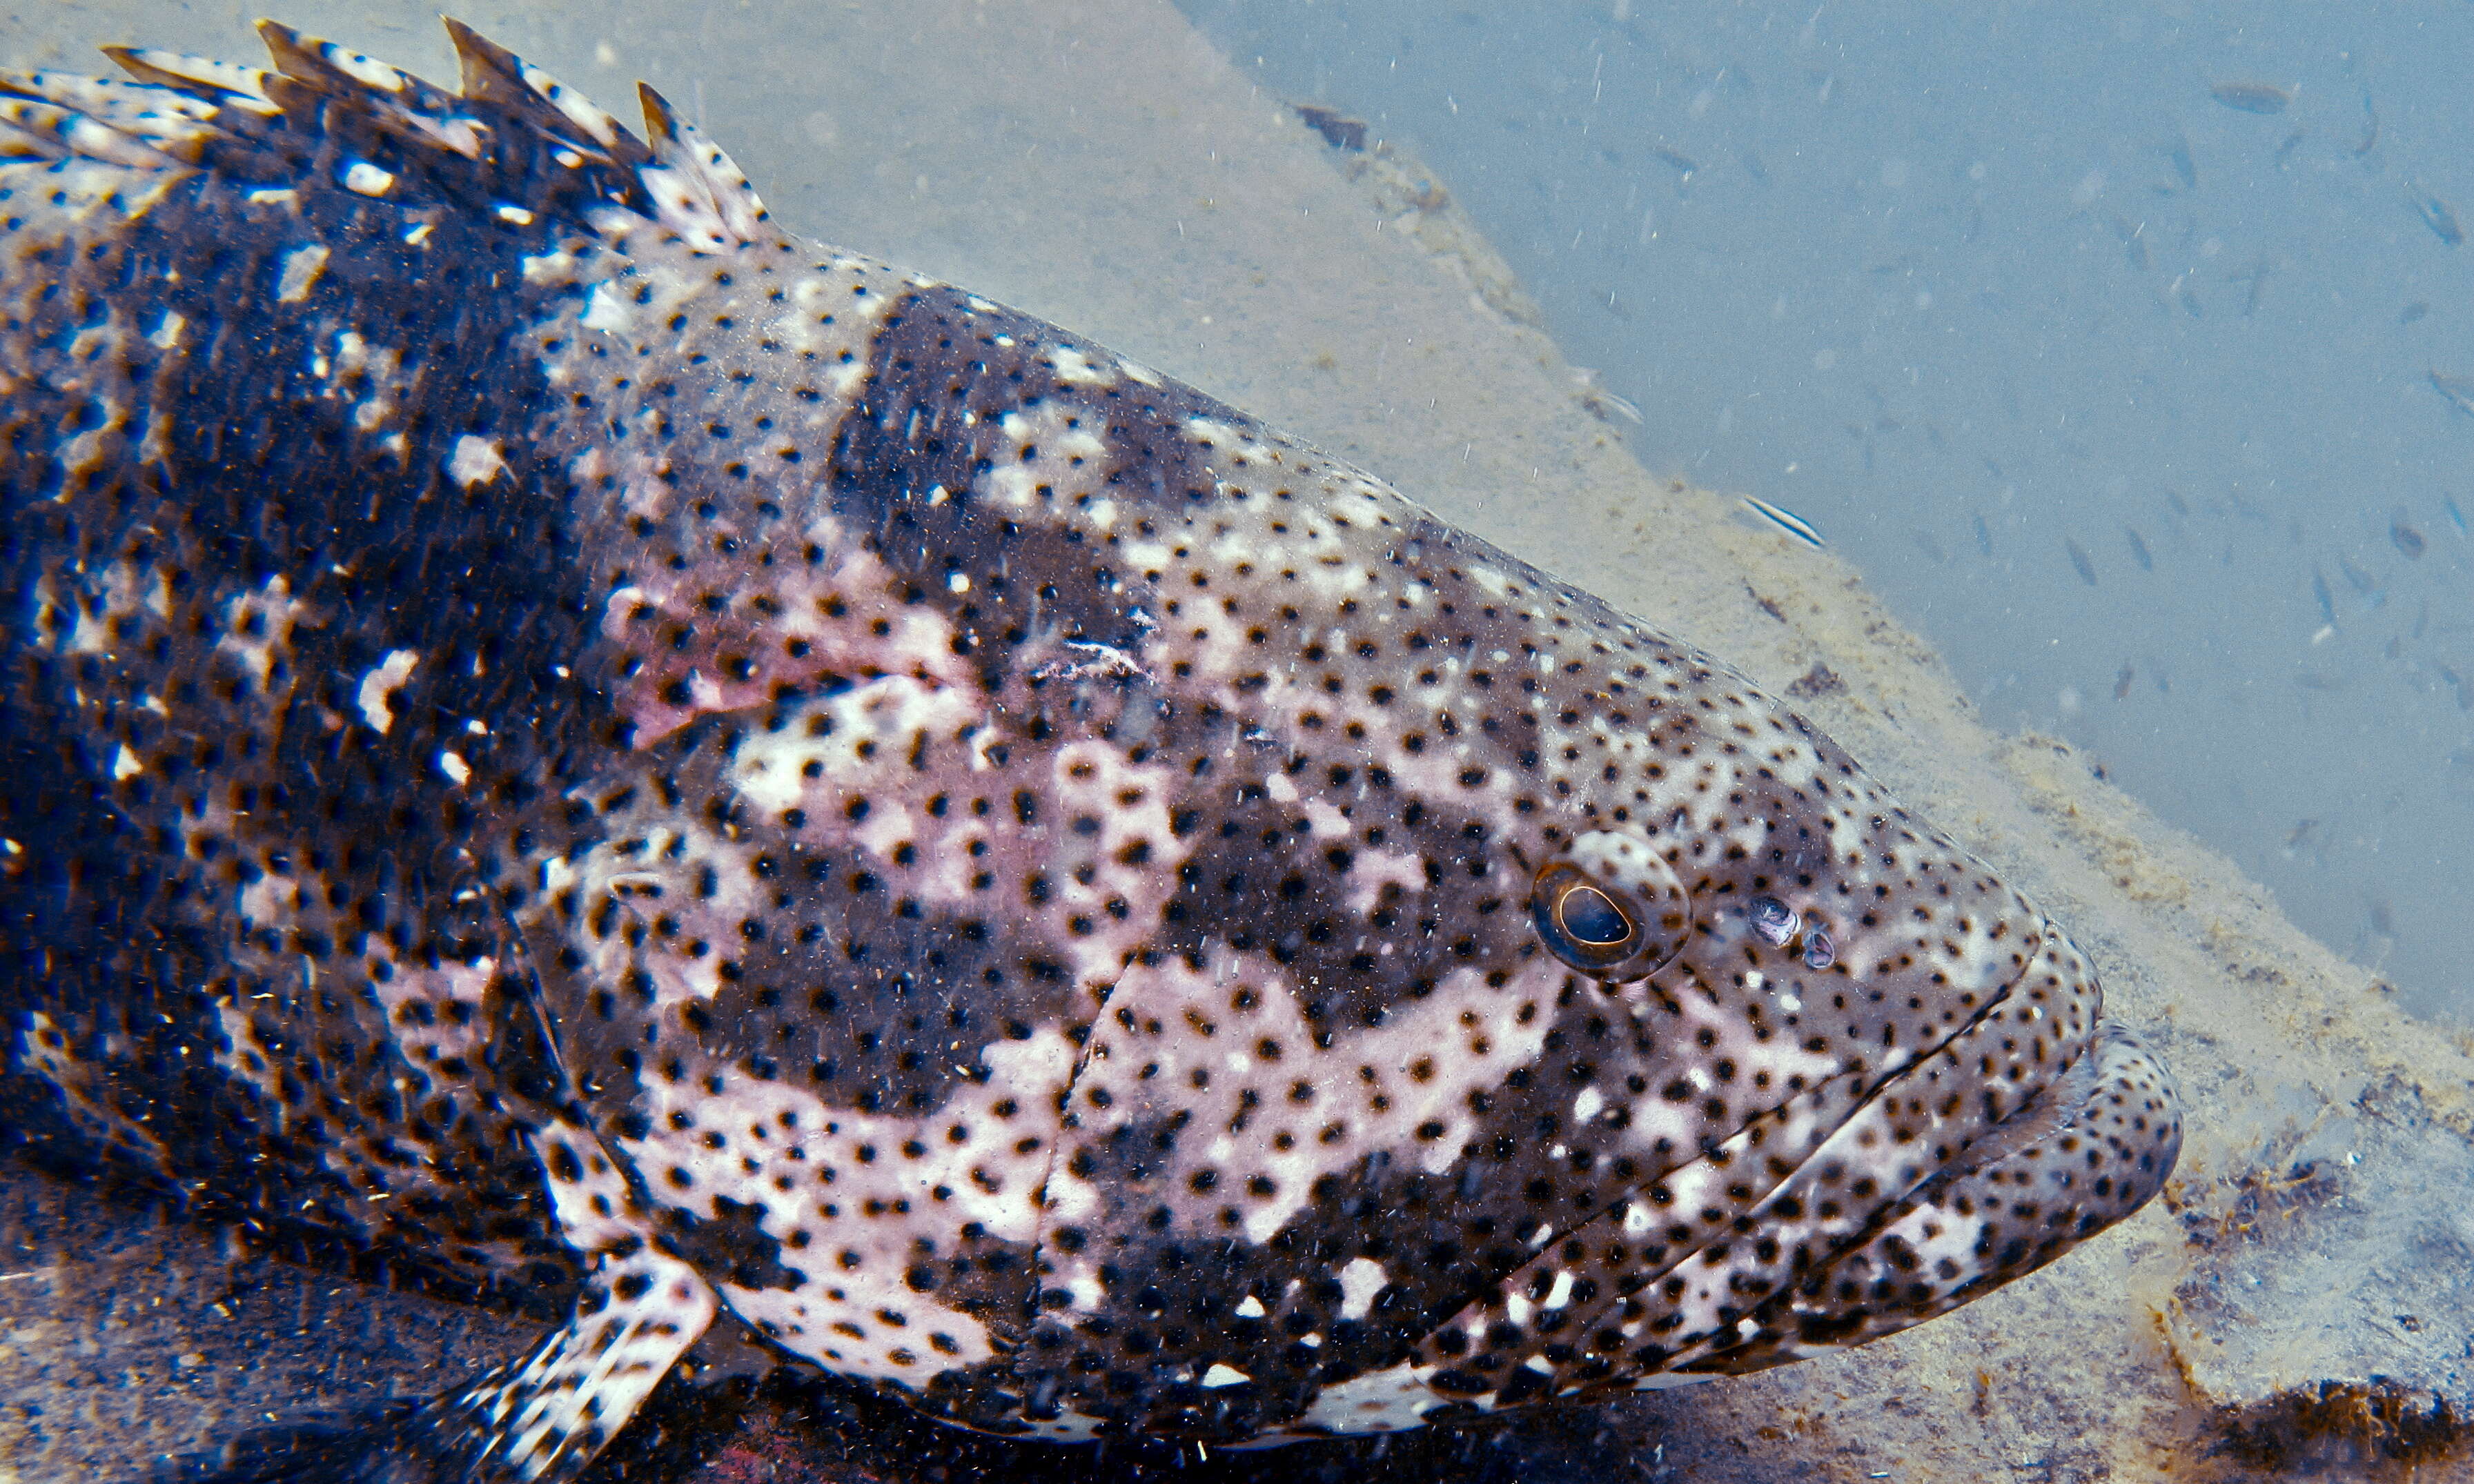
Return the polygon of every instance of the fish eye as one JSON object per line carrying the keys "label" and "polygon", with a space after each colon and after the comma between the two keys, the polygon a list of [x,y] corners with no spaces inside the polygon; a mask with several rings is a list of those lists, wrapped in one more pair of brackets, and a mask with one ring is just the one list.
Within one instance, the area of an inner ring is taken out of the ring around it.
{"label": "fish eye", "polygon": [[1673,959],[1685,943],[1692,922],[1689,895],[1663,857],[1643,839],[1613,832],[1592,832],[1579,836],[1541,866],[1532,886],[1532,916],[1541,942],[1557,958],[1574,969],[1611,983],[1641,979]]}
{"label": "fish eye", "polygon": [[1596,947],[1615,946],[1629,939],[1634,930],[1630,921],[1607,896],[1590,885],[1573,884],[1563,891],[1556,903],[1555,914],[1559,926],[1576,941]]}

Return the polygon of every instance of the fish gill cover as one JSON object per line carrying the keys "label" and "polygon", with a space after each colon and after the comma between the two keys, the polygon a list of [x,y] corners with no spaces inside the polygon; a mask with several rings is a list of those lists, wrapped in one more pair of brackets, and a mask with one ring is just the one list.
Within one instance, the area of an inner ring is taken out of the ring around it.
{"label": "fish gill cover", "polygon": [[269,24],[272,72],[122,48],[133,83],[16,75],[0,97],[0,428],[9,512],[6,925],[10,1135],[54,1166],[111,1169],[205,1217],[389,1256],[570,1315],[525,1356],[355,1437],[367,1466],[443,1477],[561,1478],[580,1469],[696,1337],[725,1312],[771,1347],[968,1427],[1050,1440],[1127,1433],[1248,1443],[1374,1431],[1760,1369],[1904,1328],[2046,1263],[2153,1195],[2180,1142],[2175,1097],[2059,927],[1737,674],[1433,517],[1382,483],[1144,367],[974,295],[783,234],[730,160],[646,90],[647,143],[536,69],[452,23],[460,93]]}

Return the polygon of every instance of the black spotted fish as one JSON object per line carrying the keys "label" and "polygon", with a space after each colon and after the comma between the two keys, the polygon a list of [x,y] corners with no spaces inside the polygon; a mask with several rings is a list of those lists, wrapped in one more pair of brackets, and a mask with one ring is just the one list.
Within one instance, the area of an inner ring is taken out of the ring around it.
{"label": "black spotted fish", "polygon": [[1901,1330],[2035,1269],[2143,1205],[2178,1152],[2175,1096],[2061,928],[1735,672],[1433,517],[1383,483],[1143,366],[990,300],[783,232],[727,157],[647,91],[645,137],[459,25],[459,92],[269,23],[272,70],[113,49],[133,83],[37,73],[0,82],[0,469],[8,514],[0,873],[7,1133],[37,1160],[133,1182],[204,1219],[405,1263],[567,1316],[518,1359],[356,1436],[368,1477],[568,1478],[705,1329],[727,1317],[772,1349],[968,1427],[1046,1440],[1143,1433],[1231,1445],[1369,1432],[1758,1370]]}

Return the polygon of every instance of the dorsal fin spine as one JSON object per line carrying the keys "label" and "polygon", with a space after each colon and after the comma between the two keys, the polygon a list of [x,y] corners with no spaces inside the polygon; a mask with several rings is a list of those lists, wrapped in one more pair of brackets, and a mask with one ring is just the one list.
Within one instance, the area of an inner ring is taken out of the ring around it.
{"label": "dorsal fin spine", "polygon": [[[639,85],[649,140],[640,140],[610,114],[547,74],[450,18],[445,22],[461,65],[461,89],[450,93],[399,68],[268,20],[258,24],[275,67],[264,70],[145,48],[109,47],[104,51],[144,88],[164,90],[161,125],[129,123],[117,108],[89,108],[83,122],[36,107],[78,112],[91,79],[19,87],[26,99],[0,125],[20,153],[80,154],[128,164],[243,167],[255,180],[297,171],[339,118],[437,160],[448,156],[477,169],[441,163],[448,192],[526,213],[568,191],[540,173],[617,168],[618,177],[596,173],[587,201],[568,201],[563,209],[603,233],[624,233],[630,213],[666,228],[699,251],[723,252],[779,239],[764,203],[735,161],[649,87]],[[379,178],[370,165],[355,190]]]}
{"label": "dorsal fin spine", "polygon": [[639,83],[639,93],[657,167],[672,176],[682,189],[671,193],[653,188],[657,197],[670,196],[689,213],[684,219],[667,222],[693,241],[712,239],[730,244],[748,244],[758,240],[770,214],[736,162],[687,121],[654,88]]}

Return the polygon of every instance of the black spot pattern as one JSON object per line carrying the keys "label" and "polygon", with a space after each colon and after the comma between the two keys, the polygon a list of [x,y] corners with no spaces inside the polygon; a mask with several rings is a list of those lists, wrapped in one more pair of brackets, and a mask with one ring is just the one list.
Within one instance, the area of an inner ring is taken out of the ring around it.
{"label": "black spot pattern", "polygon": [[[651,146],[467,32],[461,96],[276,30],[277,73],[256,78],[133,54],[131,69],[180,89],[196,167],[108,161],[9,124],[51,159],[0,164],[0,204],[34,201],[0,238],[0,349],[31,368],[0,421],[10,512],[4,953],[14,1138],[67,1163],[98,1150],[189,1201],[575,1304],[530,1358],[424,1407],[404,1446],[477,1460],[505,1415],[542,1415],[535,1465],[573,1470],[721,1307],[797,1355],[971,1426],[1058,1439],[1123,1430],[1225,1441],[1375,1430],[1691,1374],[1751,1371],[1916,1324],[2051,1258],[2152,1195],[2178,1147],[2173,1095],[2060,930],[1795,715],[1724,667],[1428,515],[1387,487],[1185,387],[1012,310],[779,233],[722,154],[650,103]],[[75,95],[131,139],[168,93]]]}

